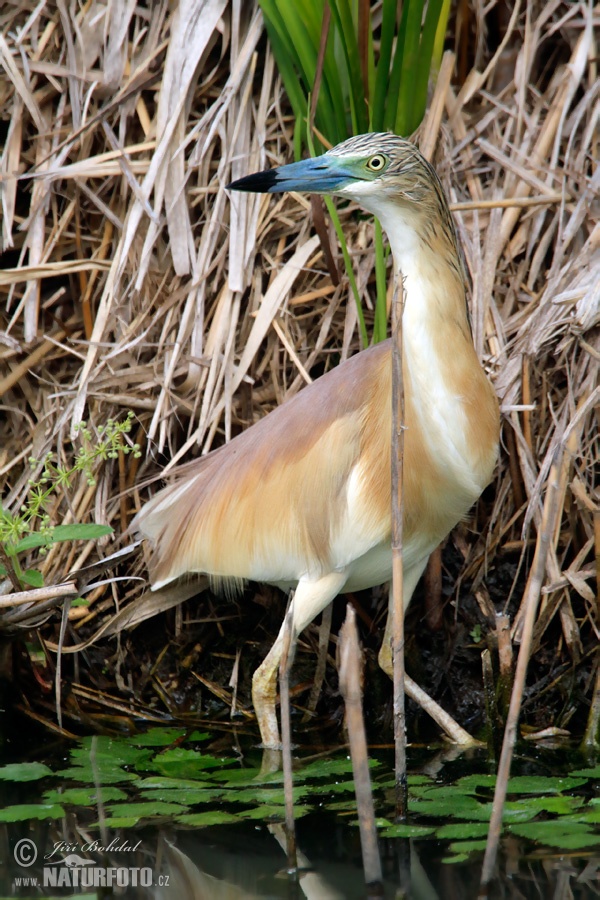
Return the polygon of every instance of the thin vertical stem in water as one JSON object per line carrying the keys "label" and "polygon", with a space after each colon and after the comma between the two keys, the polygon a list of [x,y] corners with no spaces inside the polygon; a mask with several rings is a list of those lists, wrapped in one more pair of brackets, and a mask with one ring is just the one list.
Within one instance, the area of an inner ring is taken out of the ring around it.
{"label": "thin vertical stem in water", "polygon": [[286,614],[282,653],[280,661],[280,687],[282,750],[282,759],[284,783],[286,845],[288,862],[288,872],[295,881],[298,877],[295,827],[293,803],[293,787],[289,685],[289,673],[293,660],[295,645],[293,630],[293,595],[291,595]]}
{"label": "thin vertical stem in water", "polygon": [[378,846],[373,797],[371,787],[366,739],[362,707],[361,684],[361,656],[356,625],[356,615],[352,606],[348,603],[346,619],[340,632],[339,643],[339,682],[346,709],[346,722],[354,777],[365,881],[370,888],[378,890],[382,883],[382,872]]}
{"label": "thin vertical stem in water", "polygon": [[516,741],[518,723],[529,658],[532,644],[533,632],[546,565],[547,556],[553,540],[558,509],[558,489],[561,465],[564,452],[564,443],[557,446],[548,479],[548,484],[533,562],[525,591],[525,611],[523,629],[515,676],[499,764],[488,837],[483,864],[480,887],[480,897],[487,897],[487,888],[492,878],[496,861],[501,831],[504,806],[513,752]]}
{"label": "thin vertical stem in water", "polygon": [[406,732],[405,703],[404,623],[403,568],[402,554],[403,548],[403,467],[404,445],[404,389],[402,363],[403,343],[402,316],[404,305],[404,288],[401,274],[395,274],[395,279],[392,306],[392,466],[391,478],[392,488],[392,594],[391,613],[393,617],[392,641],[394,712],[396,819],[405,820],[407,816]]}

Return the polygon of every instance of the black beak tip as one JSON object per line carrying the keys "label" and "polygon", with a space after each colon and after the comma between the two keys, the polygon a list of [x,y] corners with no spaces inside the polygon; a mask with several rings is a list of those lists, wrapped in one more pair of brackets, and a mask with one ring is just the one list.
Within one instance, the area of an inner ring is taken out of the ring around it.
{"label": "black beak tip", "polygon": [[249,175],[230,183],[225,187],[229,190],[262,193],[271,192],[277,181],[276,169],[273,169]]}

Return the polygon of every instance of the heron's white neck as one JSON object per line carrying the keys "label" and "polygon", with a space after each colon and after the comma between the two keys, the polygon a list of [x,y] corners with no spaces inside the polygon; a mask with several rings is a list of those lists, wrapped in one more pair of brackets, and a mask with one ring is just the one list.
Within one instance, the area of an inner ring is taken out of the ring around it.
{"label": "heron's white neck", "polygon": [[383,201],[376,212],[389,239],[394,260],[395,274],[402,277],[404,286],[403,339],[404,370],[412,400],[433,453],[456,473],[457,481],[475,498],[489,478],[489,462],[480,463],[474,448],[468,418],[475,411],[476,401],[470,398],[472,386],[480,383],[483,390],[488,388],[474,349],[468,322],[464,277],[454,237],[442,217],[429,217],[422,210]]}

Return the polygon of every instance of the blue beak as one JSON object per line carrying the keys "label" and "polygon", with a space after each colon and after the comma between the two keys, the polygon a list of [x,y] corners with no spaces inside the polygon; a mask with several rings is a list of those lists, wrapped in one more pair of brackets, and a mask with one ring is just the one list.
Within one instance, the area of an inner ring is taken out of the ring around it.
{"label": "blue beak", "polygon": [[342,167],[341,160],[324,155],[246,176],[227,185],[228,189],[248,192],[269,193],[276,193],[288,191],[295,191],[315,193],[332,193],[355,180],[349,172]]}

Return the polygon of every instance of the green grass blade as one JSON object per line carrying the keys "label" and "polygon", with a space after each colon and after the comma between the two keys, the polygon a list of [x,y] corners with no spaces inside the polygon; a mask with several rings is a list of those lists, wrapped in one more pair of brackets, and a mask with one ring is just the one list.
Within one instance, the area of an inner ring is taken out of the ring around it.
{"label": "green grass blade", "polygon": [[358,290],[350,256],[347,244],[337,211],[331,198],[325,196],[325,202],[335,229],[342,252],[344,260],[346,272],[355,301],[359,326],[363,347],[368,346],[369,340]]}
{"label": "green grass blade", "polygon": [[400,81],[399,104],[396,120],[396,134],[410,134],[416,126],[414,113],[416,88],[415,79],[418,67],[423,7],[423,0],[409,0],[406,9],[406,27],[403,46],[397,48],[397,53],[401,51],[401,76]]}
{"label": "green grass blade", "polygon": [[[330,197],[324,196],[325,203],[335,229],[342,252],[346,272],[355,301],[362,344],[365,348],[369,343],[368,334],[355,277],[345,236],[334,203]],[[307,132],[307,140],[311,156],[315,156],[314,149],[314,145],[311,134]]]}
{"label": "green grass blade", "polygon": [[358,134],[364,132],[367,127],[367,115],[366,106],[364,101],[365,93],[360,61],[356,31],[349,0],[330,0],[332,19],[340,41],[349,76],[350,106],[353,133]]}
{"label": "green grass blade", "polygon": [[[396,20],[397,4],[396,0],[383,0],[382,22],[380,39],[379,58],[376,69],[374,88],[371,98],[371,111],[370,128],[375,131],[382,131],[385,127],[385,110],[389,87],[390,77],[390,68],[394,36],[396,31]],[[394,112],[394,123],[396,117]]]}
{"label": "green grass blade", "polygon": [[397,130],[397,123],[400,107],[400,86],[402,75],[402,69],[403,49],[406,37],[407,24],[410,0],[403,7],[398,33],[387,90],[384,124],[385,129],[401,134],[405,132]]}
{"label": "green grass blade", "polygon": [[425,20],[422,31],[419,52],[414,99],[413,114],[419,122],[422,118],[426,110],[430,72],[438,26],[442,12],[443,0],[429,0]]}
{"label": "green grass blade", "polygon": [[439,72],[444,50],[444,46],[448,20],[451,4],[451,0],[443,0],[441,13],[438,20],[434,44],[432,59],[432,67],[436,77]]}
{"label": "green grass blade", "polygon": [[383,231],[379,220],[375,218],[375,263],[376,285],[376,299],[373,338],[373,343],[377,343],[386,339],[387,335],[387,282],[386,259],[383,240]]}

